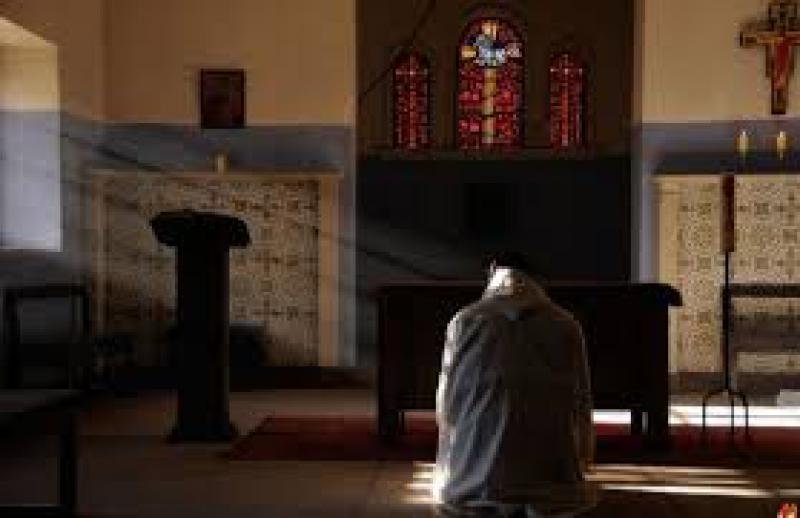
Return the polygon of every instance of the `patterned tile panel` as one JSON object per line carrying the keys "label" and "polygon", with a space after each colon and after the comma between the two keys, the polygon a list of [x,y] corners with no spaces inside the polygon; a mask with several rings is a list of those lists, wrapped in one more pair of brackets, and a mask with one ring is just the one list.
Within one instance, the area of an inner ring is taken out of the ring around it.
{"label": "patterned tile panel", "polygon": [[165,358],[165,337],[175,318],[174,251],[158,244],[149,227],[149,219],[160,212],[188,208],[205,211],[214,211],[239,217],[247,223],[253,244],[245,249],[232,249],[230,259],[231,321],[262,325],[265,338],[264,351],[267,362],[272,365],[317,365],[318,352],[318,267],[319,189],[315,180],[267,180],[257,177],[208,178],[143,174],[138,176],[124,175],[103,177],[105,198],[103,217],[105,224],[94,222],[95,242],[105,242],[104,253],[93,255],[104,258],[105,277],[94,282],[104,282],[106,293],[106,332],[122,332],[136,335],[140,362],[163,362]]}
{"label": "patterned tile panel", "polygon": [[[675,218],[677,233],[676,257],[661,257],[660,261],[674,261],[677,278],[668,281],[676,285],[684,298],[684,307],[677,311],[677,335],[672,353],[678,357],[676,363],[678,372],[719,372],[721,368],[721,327],[720,292],[723,274],[723,257],[720,251],[720,195],[719,178],[708,177],[701,180],[696,178],[689,180],[670,179],[667,187],[662,183],[662,195],[677,196],[677,215],[661,213],[661,218]],[[794,176],[738,176],[736,182],[736,249],[731,258],[731,282],[800,283],[800,180]],[[736,369],[740,372],[767,374],[800,372],[800,299],[735,299],[732,346]]]}

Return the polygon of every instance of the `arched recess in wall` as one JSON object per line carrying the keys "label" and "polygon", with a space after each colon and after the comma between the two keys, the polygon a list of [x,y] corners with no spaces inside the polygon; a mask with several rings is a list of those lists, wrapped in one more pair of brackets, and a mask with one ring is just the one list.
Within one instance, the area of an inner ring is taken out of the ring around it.
{"label": "arched recess in wall", "polygon": [[463,32],[458,49],[458,69],[456,107],[457,118],[456,131],[457,146],[461,149],[492,149],[521,147],[523,139],[523,114],[524,46],[520,33],[511,22],[501,17],[490,16],[473,19]]}
{"label": "arched recess in wall", "polygon": [[419,52],[414,50],[404,52],[394,61],[392,73],[393,77],[392,97],[393,127],[393,142],[395,148],[410,150],[427,148],[430,144],[431,112],[431,76],[430,63],[426,56]]}
{"label": "arched recess in wall", "polygon": [[559,51],[551,58],[549,68],[549,95],[548,118],[550,141],[551,147],[557,149],[568,149],[582,146],[586,144],[587,121],[587,97],[588,93],[587,78],[587,69],[584,61],[579,58],[572,51]]}
{"label": "arched recess in wall", "polygon": [[33,250],[60,251],[62,246],[62,220],[59,71],[57,46],[4,18],[0,18],[0,248],[6,250]]}

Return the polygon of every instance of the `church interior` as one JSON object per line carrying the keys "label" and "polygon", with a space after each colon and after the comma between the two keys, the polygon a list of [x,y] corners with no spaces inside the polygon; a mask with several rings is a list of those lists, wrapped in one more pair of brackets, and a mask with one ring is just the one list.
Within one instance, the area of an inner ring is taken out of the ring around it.
{"label": "church interior", "polygon": [[461,307],[481,297],[488,257],[503,250],[525,253],[552,299],[577,316],[587,338],[598,457],[587,478],[599,489],[597,503],[580,517],[797,516],[800,493],[800,80],[793,61],[800,42],[800,7],[797,0],[394,0],[0,0],[0,516],[172,517],[437,516],[430,490],[436,444],[435,393],[446,323]]}

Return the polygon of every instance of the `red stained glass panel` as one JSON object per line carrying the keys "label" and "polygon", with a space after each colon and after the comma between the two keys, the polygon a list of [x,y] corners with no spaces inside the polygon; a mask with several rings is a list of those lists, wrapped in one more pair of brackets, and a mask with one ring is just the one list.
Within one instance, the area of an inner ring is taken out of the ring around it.
{"label": "red stained glass panel", "polygon": [[585,142],[586,68],[569,53],[562,53],[551,60],[550,72],[550,112],[549,116],[550,128],[550,143],[552,147],[564,149],[583,145]]}
{"label": "red stained glass panel", "polygon": [[397,60],[393,72],[393,117],[394,125],[393,130],[395,147],[403,149],[416,149],[429,147],[430,138],[430,72],[427,60],[419,53],[411,52],[403,55]]}
{"label": "red stained glass panel", "polygon": [[520,146],[522,141],[522,114],[523,98],[522,94],[523,74],[522,42],[516,31],[504,21],[495,19],[480,19],[469,25],[460,46],[457,101],[458,109],[457,138],[460,149],[510,148]]}

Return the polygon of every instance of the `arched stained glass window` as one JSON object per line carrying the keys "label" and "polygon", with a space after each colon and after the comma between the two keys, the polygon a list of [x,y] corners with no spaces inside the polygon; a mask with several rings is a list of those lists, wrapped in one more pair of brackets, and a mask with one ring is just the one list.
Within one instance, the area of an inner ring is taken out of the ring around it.
{"label": "arched stained glass window", "polygon": [[586,71],[584,66],[569,53],[565,52],[559,54],[552,59],[549,72],[550,76],[550,112],[549,117],[551,146],[555,148],[568,148],[583,145],[585,141],[585,135],[586,121],[585,117],[586,95]]}
{"label": "arched stained glass window", "polygon": [[459,49],[458,96],[458,122],[457,127],[458,145],[462,149],[500,148],[521,146],[522,139],[522,117],[523,45],[518,33],[507,23],[498,19],[481,19],[473,22],[467,27]]}
{"label": "arched stained glass window", "polygon": [[400,56],[395,64],[393,74],[393,99],[394,143],[395,147],[405,149],[415,149],[428,147],[430,135],[429,92],[430,86],[430,72],[428,62],[424,56],[416,52],[408,52]]}

